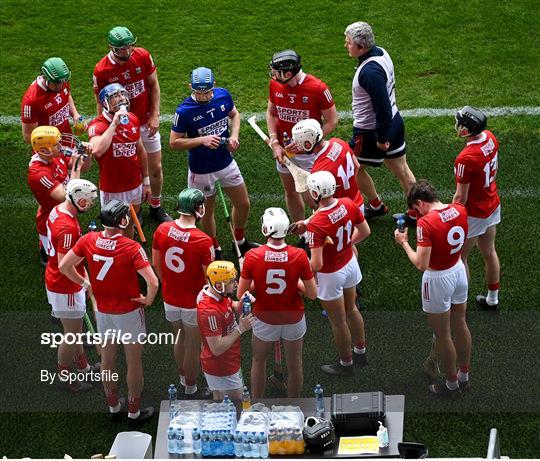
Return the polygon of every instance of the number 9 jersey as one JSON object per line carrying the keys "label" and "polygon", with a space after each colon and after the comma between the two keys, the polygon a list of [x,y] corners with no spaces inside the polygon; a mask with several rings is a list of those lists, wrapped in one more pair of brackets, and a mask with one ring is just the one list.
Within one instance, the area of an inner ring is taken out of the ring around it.
{"label": "number 9 jersey", "polygon": [[429,269],[437,271],[445,270],[450,268],[457,264],[460,259],[462,248],[467,236],[468,231],[467,212],[464,205],[457,203],[452,203],[441,209],[431,211],[419,219],[417,225],[417,247],[431,247],[431,252],[429,264]]}

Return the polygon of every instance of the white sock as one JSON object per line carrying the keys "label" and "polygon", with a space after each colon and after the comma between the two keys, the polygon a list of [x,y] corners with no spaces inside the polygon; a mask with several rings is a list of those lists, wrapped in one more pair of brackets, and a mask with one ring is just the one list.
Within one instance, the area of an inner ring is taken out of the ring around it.
{"label": "white sock", "polygon": [[343,366],[352,366],[353,364],[352,358],[349,362],[346,362],[340,359],[340,364]]}
{"label": "white sock", "polygon": [[459,385],[457,380],[452,382],[453,381],[450,381],[446,380],[446,385],[449,390],[454,390],[458,389]]}
{"label": "white sock", "polygon": [[110,413],[118,413],[121,409],[121,403],[119,402],[116,407],[109,406],[109,409]]}
{"label": "white sock", "polygon": [[184,375],[179,375],[180,379],[180,384],[185,387],[186,386],[185,377]]}
{"label": "white sock", "polygon": [[138,418],[140,414],[140,410],[139,410],[135,413],[128,412],[130,413],[128,413],[128,417],[134,419]]}
{"label": "white sock", "polygon": [[469,372],[465,373],[460,370],[458,372],[457,378],[458,376],[458,381],[463,383],[468,381],[469,379]]}
{"label": "white sock", "polygon": [[85,367],[87,368],[81,369],[76,370],[81,373],[88,373],[86,372],[90,371],[90,366],[89,364]]}
{"label": "white sock", "polygon": [[186,386],[185,389],[185,394],[189,395],[194,394],[196,393],[198,389],[197,384],[195,384],[191,386]]}
{"label": "white sock", "polygon": [[361,348],[361,349],[355,346],[354,345],[354,350],[353,348],[354,353],[359,354],[365,354],[366,350],[366,348],[365,347]]}
{"label": "white sock", "polygon": [[491,305],[494,305],[498,303],[498,294],[499,290],[498,289],[496,290],[488,290],[488,293],[486,298],[486,302]]}
{"label": "white sock", "polygon": [[304,238],[306,241],[308,237],[308,233],[307,231],[305,232],[299,236],[301,237],[299,238]]}
{"label": "white sock", "polygon": [[245,238],[244,238],[240,240],[236,240],[236,242],[239,246],[243,244],[246,240]]}

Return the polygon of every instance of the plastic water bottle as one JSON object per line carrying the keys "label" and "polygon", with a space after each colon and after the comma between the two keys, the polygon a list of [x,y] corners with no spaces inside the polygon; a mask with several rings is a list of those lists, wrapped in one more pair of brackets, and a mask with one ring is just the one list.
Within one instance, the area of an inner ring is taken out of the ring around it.
{"label": "plastic water bottle", "polygon": [[396,224],[399,231],[399,232],[403,233],[405,230],[405,220],[403,215],[399,215],[397,219],[396,220]]}
{"label": "plastic water bottle", "polygon": [[192,431],[192,449],[194,454],[200,454],[202,450],[201,437],[201,435],[198,428],[193,428]]}
{"label": "plastic water bottle", "polygon": [[234,438],[232,433],[228,432],[226,435],[226,439],[225,454],[227,456],[235,457],[235,451]]}
{"label": "plastic water bottle", "polygon": [[201,452],[203,457],[207,457],[211,455],[210,437],[209,433],[210,432],[205,430],[204,432],[203,430],[201,441],[202,439],[202,448]]}
{"label": "plastic water bottle", "polygon": [[250,393],[246,385],[244,388],[242,396],[242,409],[244,410],[248,410],[250,407],[251,409],[251,400]]}
{"label": "plastic water bottle", "polygon": [[256,433],[257,432],[252,432],[250,440],[251,440],[252,458],[259,458],[260,456],[260,449],[258,437]]}
{"label": "plastic water bottle", "polygon": [[170,413],[171,420],[174,416],[174,408],[176,404],[177,398],[177,390],[174,384],[170,384],[168,391],[169,402],[170,406],[169,405]]}
{"label": "plastic water bottle", "polygon": [[316,412],[317,416],[322,417],[324,416],[325,407],[324,402],[324,398],[323,389],[320,384],[317,384],[314,391],[315,395],[316,403]]}
{"label": "plastic water bottle", "polygon": [[[127,125],[129,122],[129,117],[126,115],[121,115],[120,118],[120,123],[123,125]],[[120,110],[127,111],[127,106],[123,104],[121,105],[120,106]]]}
{"label": "plastic water bottle", "polygon": [[183,453],[184,449],[184,436],[183,431],[180,427],[175,430],[176,444],[176,453],[180,454]]}
{"label": "plastic water bottle", "polygon": [[229,138],[225,137],[220,137],[220,146],[226,146],[228,143],[229,142]]}
{"label": "plastic water bottle", "polygon": [[259,449],[259,456],[262,458],[268,458],[269,454],[268,440],[264,432],[260,432],[259,435],[258,439]]}
{"label": "plastic water bottle", "polygon": [[252,457],[250,440],[248,432],[244,431],[242,435],[242,444],[243,456],[244,458],[248,458]]}
{"label": "plastic water bottle", "polygon": [[176,438],[175,431],[173,427],[169,427],[167,433],[167,437],[168,443],[167,447],[169,453],[175,453],[176,451]]}
{"label": "plastic water bottle", "polygon": [[389,446],[389,439],[388,432],[387,428],[383,425],[381,421],[378,421],[379,425],[379,428],[377,432],[377,436],[380,449],[381,448],[385,448]]}
{"label": "plastic water bottle", "polygon": [[233,444],[234,442],[234,453],[235,457],[239,457],[238,458],[243,456],[242,437],[239,431],[236,431],[234,435]]}
{"label": "plastic water bottle", "polygon": [[242,307],[242,311],[244,316],[248,316],[251,311],[252,307],[250,298],[248,294],[245,294],[243,298]]}
{"label": "plastic water bottle", "polygon": [[97,227],[96,222],[95,220],[91,220],[88,226],[88,230],[89,232],[93,232],[97,231]]}
{"label": "plastic water bottle", "polygon": [[76,136],[81,136],[84,132],[85,127],[84,124],[84,118],[81,114],[77,120],[74,120],[73,130],[73,134]]}
{"label": "plastic water bottle", "polygon": [[283,146],[286,148],[291,142],[290,138],[287,132],[284,132],[283,135]]}
{"label": "plastic water bottle", "polygon": [[210,448],[211,456],[218,456],[218,449],[219,451],[218,442],[218,436],[217,431],[211,431],[210,438]]}

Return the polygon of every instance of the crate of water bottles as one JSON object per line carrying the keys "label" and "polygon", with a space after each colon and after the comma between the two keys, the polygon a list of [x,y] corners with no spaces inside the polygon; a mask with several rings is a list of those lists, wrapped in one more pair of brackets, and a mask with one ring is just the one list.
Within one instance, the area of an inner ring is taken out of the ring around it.
{"label": "crate of water bottles", "polygon": [[202,425],[201,440],[202,450],[201,452],[204,457],[215,457],[234,456],[234,433],[237,424],[236,413],[236,408],[227,395],[225,395],[224,400],[218,403],[204,403],[202,411]]}
{"label": "crate of water bottles", "polygon": [[263,403],[257,403],[242,412],[239,422],[238,422],[234,436],[234,449],[236,457],[253,458],[267,458],[269,454],[268,441],[268,429],[270,421],[270,411]]}
{"label": "crate of water bottles", "polygon": [[172,405],[170,410],[171,418],[169,423],[167,435],[168,441],[168,452],[178,454],[201,453],[201,408],[200,403],[191,401],[175,401]]}
{"label": "crate of water bottles", "polygon": [[305,445],[303,435],[304,415],[299,406],[275,406],[273,404],[268,432],[268,445],[270,455],[286,455],[303,454],[305,450]]}

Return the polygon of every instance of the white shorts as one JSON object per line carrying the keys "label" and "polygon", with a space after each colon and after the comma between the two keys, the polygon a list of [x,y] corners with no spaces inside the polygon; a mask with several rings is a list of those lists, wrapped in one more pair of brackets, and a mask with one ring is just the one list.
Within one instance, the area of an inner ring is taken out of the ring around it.
{"label": "white shorts", "polygon": [[325,301],[331,301],[340,298],[343,294],[343,289],[356,286],[362,279],[362,274],[356,257],[353,255],[350,261],[338,271],[330,273],[317,272],[318,290],[318,299]]}
{"label": "white shorts", "polygon": [[120,314],[114,314],[104,313],[96,311],[97,330],[102,339],[108,337],[107,341],[111,342],[113,339],[122,343],[132,344],[139,343],[145,339],[146,335],[145,314],[143,308],[138,308],[131,312]]}
{"label": "white shorts", "polygon": [[232,375],[223,377],[211,375],[206,373],[204,373],[208,386],[211,391],[225,391],[229,390],[242,389],[244,385],[240,369]]}
{"label": "white shorts", "polygon": [[446,312],[451,308],[451,304],[461,304],[467,302],[468,284],[465,267],[461,259],[454,266],[448,269],[439,271],[426,270],[423,275],[421,289],[423,311],[427,313],[442,313]]}
{"label": "white shorts", "polygon": [[225,168],[216,172],[204,174],[199,174],[193,173],[188,168],[188,187],[198,189],[203,192],[205,197],[210,197],[216,194],[215,183],[219,180],[221,187],[234,187],[239,186],[245,182],[237,164],[233,158],[233,161]]}
{"label": "white shorts", "polygon": [[100,190],[100,200],[101,206],[102,208],[105,204],[114,199],[122,201],[128,204],[140,205],[142,201],[142,197],[143,187],[141,182],[141,185],[129,191],[123,192],[107,192]]}
{"label": "white shorts", "polygon": [[198,327],[197,318],[197,309],[195,308],[187,309],[189,308],[183,308],[168,304],[164,302],[164,306],[166,319],[170,322],[174,322],[181,321],[184,325],[192,327]]}
{"label": "white shorts", "polygon": [[53,316],[59,319],[82,319],[86,311],[86,298],[85,293],[86,291],[83,287],[81,290],[73,294],[66,294],[58,293],[47,290],[46,289],[48,301],[52,308],[52,316]]}
{"label": "white shorts", "polygon": [[485,218],[480,218],[468,216],[468,231],[467,238],[472,238],[480,236],[486,233],[487,229],[492,226],[499,224],[501,220],[501,206],[499,205],[495,210],[489,217]]}
{"label": "white shorts", "polygon": [[145,125],[140,127],[140,134],[141,140],[144,146],[144,147],[148,154],[153,154],[161,151],[161,138],[159,130],[156,132],[154,136],[149,137],[149,130],[147,125]]}
{"label": "white shorts", "polygon": [[[307,171],[311,171],[312,168],[315,161],[316,156],[311,154],[298,154],[289,158],[290,161],[299,167]],[[291,174],[288,168],[276,161],[276,167],[279,173],[284,174]]]}
{"label": "white shorts", "polygon": [[39,239],[43,248],[46,250],[47,250],[49,246],[49,242],[47,236],[42,234],[39,234],[38,232]]}
{"label": "white shorts", "polygon": [[259,340],[270,342],[275,342],[281,338],[287,341],[294,341],[300,339],[306,334],[307,327],[304,315],[301,320],[293,324],[287,324],[277,325],[269,324],[257,319],[253,326],[253,333]]}

